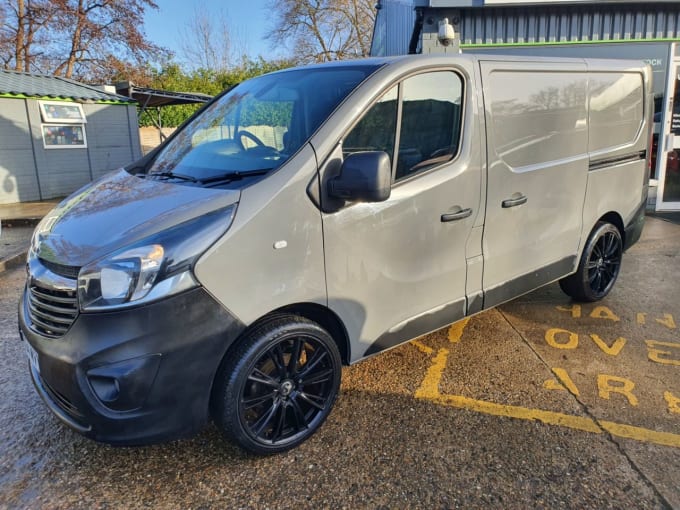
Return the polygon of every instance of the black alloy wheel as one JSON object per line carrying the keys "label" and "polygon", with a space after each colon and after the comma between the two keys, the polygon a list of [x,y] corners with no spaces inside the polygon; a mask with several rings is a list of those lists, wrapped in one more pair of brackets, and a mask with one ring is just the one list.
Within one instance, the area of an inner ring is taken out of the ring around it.
{"label": "black alloy wheel", "polygon": [[299,317],[283,316],[262,324],[245,336],[233,352],[228,352],[217,379],[213,399],[215,419],[225,436],[245,449],[258,454],[266,454],[284,451],[299,445],[317,430],[329,414],[338,393],[341,371],[340,357],[336,344],[327,332],[315,323]]}
{"label": "black alloy wheel", "polygon": [[560,280],[560,286],[565,293],[578,301],[591,302],[599,300],[608,295],[615,283],[619,274],[622,262],[623,246],[621,235],[617,227],[610,223],[604,222],[599,222],[591,234],[585,247],[576,273]]}
{"label": "black alloy wheel", "polygon": [[587,263],[586,267],[588,274],[588,280],[591,290],[597,294],[605,294],[613,284],[617,277],[621,265],[622,251],[620,236],[617,231],[607,230],[597,240],[594,245]]}

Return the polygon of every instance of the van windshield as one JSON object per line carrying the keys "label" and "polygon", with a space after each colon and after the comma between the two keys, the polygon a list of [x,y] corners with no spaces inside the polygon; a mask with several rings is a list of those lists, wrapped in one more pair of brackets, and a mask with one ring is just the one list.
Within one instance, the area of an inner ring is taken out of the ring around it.
{"label": "van windshield", "polygon": [[280,166],[300,148],[339,104],[365,79],[379,67],[374,65],[345,65],[291,70],[262,76],[242,83],[207,107],[202,113],[182,129],[159,153],[148,170],[147,177],[173,179],[179,183],[193,185],[216,185],[242,179],[247,176],[262,175]]}

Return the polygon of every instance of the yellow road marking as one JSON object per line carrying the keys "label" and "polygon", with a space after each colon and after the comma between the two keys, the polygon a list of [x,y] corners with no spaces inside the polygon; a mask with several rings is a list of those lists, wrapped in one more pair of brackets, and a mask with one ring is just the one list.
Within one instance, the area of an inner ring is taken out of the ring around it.
{"label": "yellow road marking", "polygon": [[552,368],[552,370],[558,380],[551,379],[544,382],[543,387],[552,390],[567,390],[574,395],[579,396],[580,392],[575,384],[568,374],[566,370],[559,368]]}
{"label": "yellow road marking", "polygon": [[664,317],[663,319],[655,319],[656,322],[665,326],[669,328],[670,329],[676,329],[677,327],[675,323],[674,319],[672,315],[667,313],[663,313]]}
{"label": "yellow road marking", "polygon": [[593,310],[590,315],[591,318],[597,318],[610,320],[615,322],[619,322],[620,318],[615,314],[609,308],[605,306],[596,306]]}
{"label": "yellow road marking", "polygon": [[[577,334],[561,328],[551,328],[546,331],[545,336],[545,340],[549,346],[559,349],[575,349],[578,345],[579,338]],[[563,338],[565,333],[567,337],[566,341],[558,340],[558,335],[562,335]]]}
{"label": "yellow road marking", "polygon": [[661,364],[674,365],[680,366],[680,359],[674,358],[667,358],[664,356],[671,356],[675,353],[669,350],[655,348],[658,347],[667,347],[680,349],[680,343],[662,342],[651,340],[644,340],[648,347],[648,357],[650,360]]}
{"label": "yellow road marking", "polygon": [[414,340],[410,343],[414,346],[419,350],[424,353],[430,355],[434,352],[434,349],[424,344],[418,340]]}
{"label": "yellow road marking", "polygon": [[558,381],[554,379],[549,379],[545,381],[544,380],[543,387],[544,389],[561,391],[567,391],[567,390],[564,385],[563,385]]}
{"label": "yellow road marking", "polygon": [[606,421],[599,421],[599,424],[611,435],[640,441],[653,443],[661,445],[680,448],[680,435],[671,433],[663,432],[622,424]]}
{"label": "yellow road marking", "polygon": [[559,311],[569,312],[570,313],[572,318],[580,318],[581,316],[581,305],[579,304],[575,304],[570,307],[556,306],[556,309]]}
{"label": "yellow road marking", "polygon": [[632,392],[636,384],[628,379],[616,376],[603,374],[598,374],[597,381],[599,396],[604,399],[609,400],[611,393],[616,393],[626,397],[631,406],[636,406],[640,404],[637,398]]}
{"label": "yellow road marking", "polygon": [[668,409],[670,413],[680,414],[680,398],[675,397],[671,392],[667,391],[663,394],[665,399],[668,404]]}
{"label": "yellow road marking", "polygon": [[599,348],[605,353],[612,356],[617,356],[621,351],[625,345],[627,341],[625,338],[621,337],[617,338],[610,347],[600,336],[594,334],[589,335]]}
{"label": "yellow road marking", "polygon": [[448,358],[449,353],[448,349],[441,348],[437,353],[420,386],[415,393],[416,398],[432,402],[436,404],[464,409],[496,416],[500,416],[528,420],[537,420],[547,424],[600,434],[605,431],[615,436],[668,446],[680,448],[680,435],[676,434],[651,430],[633,426],[606,421],[595,421],[588,417],[582,417],[556,412],[510,405],[499,404],[492,402],[478,400],[459,395],[440,394],[439,386]]}
{"label": "yellow road marking", "polygon": [[445,369],[449,351],[446,349],[440,349],[436,357],[434,358],[432,366],[429,368],[423,381],[415,393],[415,397],[418,398],[429,400],[436,398],[440,395],[438,387],[442,377],[443,371]]}
{"label": "yellow road marking", "polygon": [[457,343],[459,342],[466,327],[470,319],[469,317],[459,321],[450,326],[448,333],[448,338],[451,343]]}

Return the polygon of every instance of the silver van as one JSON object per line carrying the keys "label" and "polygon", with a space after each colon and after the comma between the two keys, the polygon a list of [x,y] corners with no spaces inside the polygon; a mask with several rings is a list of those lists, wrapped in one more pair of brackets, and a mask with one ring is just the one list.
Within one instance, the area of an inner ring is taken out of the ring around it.
{"label": "silver van", "polygon": [[81,189],[58,205],[36,228],[27,264],[28,278],[18,315],[35,387],[49,408],[67,425],[93,439],[115,444],[140,444],[194,434],[212,418],[227,438],[253,453],[267,454],[293,448],[314,433],[328,416],[339,390],[341,368],[555,281],[576,301],[596,301],[609,294],[619,274],[623,252],[639,239],[643,225],[653,112],[650,68],[639,62],[478,56],[465,54],[358,60],[291,69],[252,79],[214,99],[152,154]]}

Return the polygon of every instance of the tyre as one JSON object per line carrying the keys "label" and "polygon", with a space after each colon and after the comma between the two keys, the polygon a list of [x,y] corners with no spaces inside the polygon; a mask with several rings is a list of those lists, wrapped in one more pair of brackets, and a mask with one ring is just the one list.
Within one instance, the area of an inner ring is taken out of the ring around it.
{"label": "tyre", "polygon": [[245,335],[234,348],[229,350],[218,372],[212,395],[212,407],[214,420],[226,438],[248,451],[258,454],[272,454],[296,447],[312,435],[322,424],[330,412],[339,390],[341,374],[341,362],[338,348],[332,337],[317,324],[301,317],[283,315],[264,322]]}
{"label": "tyre", "polygon": [[613,287],[620,272],[623,250],[623,245],[621,235],[617,227],[610,223],[604,222],[598,222],[589,237],[581,257],[576,273],[564,278],[559,281],[561,289],[576,301],[591,302],[597,301],[607,296]]}

